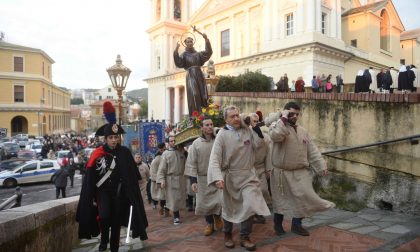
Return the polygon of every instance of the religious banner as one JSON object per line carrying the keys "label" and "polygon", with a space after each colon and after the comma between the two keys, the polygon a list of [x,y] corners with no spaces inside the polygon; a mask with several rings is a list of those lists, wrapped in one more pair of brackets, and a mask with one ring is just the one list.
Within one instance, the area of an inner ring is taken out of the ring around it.
{"label": "religious banner", "polygon": [[131,153],[134,154],[140,152],[139,140],[138,127],[137,127],[133,125],[123,125],[122,127],[126,133],[123,136],[123,142],[122,144],[130,149]]}
{"label": "religious banner", "polygon": [[165,143],[165,131],[166,125],[164,121],[161,122],[157,121],[152,122],[139,122],[139,132],[140,148],[140,152],[144,160],[147,161],[153,159],[155,154],[158,150],[158,143]]}

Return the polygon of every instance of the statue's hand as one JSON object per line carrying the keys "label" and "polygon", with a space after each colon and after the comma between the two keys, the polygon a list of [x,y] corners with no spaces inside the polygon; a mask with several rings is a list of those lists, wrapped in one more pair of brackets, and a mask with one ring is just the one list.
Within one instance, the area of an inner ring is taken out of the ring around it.
{"label": "statue's hand", "polygon": [[178,40],[175,50],[178,51],[178,50],[180,46],[180,44]]}
{"label": "statue's hand", "polygon": [[202,33],[202,35],[204,39],[208,39],[207,35],[204,33]]}

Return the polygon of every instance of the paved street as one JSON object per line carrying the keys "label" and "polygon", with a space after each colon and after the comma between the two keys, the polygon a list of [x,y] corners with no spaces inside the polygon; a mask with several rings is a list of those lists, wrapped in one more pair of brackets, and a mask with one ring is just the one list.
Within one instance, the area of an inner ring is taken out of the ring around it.
{"label": "paved street", "polygon": [[[356,213],[334,209],[304,220],[304,224],[312,234],[308,237],[302,237],[290,232],[290,222],[285,222],[286,235],[280,238],[274,234],[272,218],[268,219],[266,224],[254,224],[251,239],[257,243],[257,251],[280,251],[284,252],[301,251],[379,251],[383,252],[390,251],[406,252],[413,251],[420,251],[420,216],[410,216],[386,211],[366,209]],[[170,217],[162,217],[148,205],[146,209],[149,222],[148,234],[150,239],[141,243],[138,238],[133,240],[129,244],[125,244],[125,228],[121,235],[121,244],[120,251],[198,251],[202,252],[209,251],[245,251],[239,244],[238,225],[235,226],[233,235],[236,247],[231,250],[225,248],[223,244],[223,232],[219,231],[208,237],[203,236],[204,221],[203,217],[199,217],[190,212],[181,211],[182,225],[174,226]],[[97,238],[90,240],[83,240],[79,246],[73,249],[73,252],[83,252],[98,251],[99,240]]]}
{"label": "paved street", "polygon": [[[42,202],[55,199],[56,189],[54,184],[46,182],[48,183],[39,183],[23,185],[20,185],[22,193],[23,193],[21,205],[24,206]],[[68,186],[66,189],[66,196],[69,197],[79,195],[81,188],[82,176],[77,172],[74,178],[74,188],[70,188],[70,181],[68,181]],[[0,203],[3,202],[10,197],[15,194],[16,191],[15,188],[6,188],[0,187]]]}

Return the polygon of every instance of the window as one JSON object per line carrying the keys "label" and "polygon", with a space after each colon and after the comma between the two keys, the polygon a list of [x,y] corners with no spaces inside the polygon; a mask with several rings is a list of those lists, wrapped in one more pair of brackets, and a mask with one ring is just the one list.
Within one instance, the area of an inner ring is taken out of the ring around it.
{"label": "window", "polygon": [[99,96],[99,100],[102,100],[102,96]]}
{"label": "window", "polygon": [[14,88],[14,101],[17,102],[24,102],[24,86],[19,85],[15,85]]}
{"label": "window", "polygon": [[286,35],[288,36],[293,35],[293,13],[290,13],[286,15]]}
{"label": "window", "polygon": [[230,35],[229,37],[230,30],[228,29],[221,32],[221,57],[228,56],[230,55]]}
{"label": "window", "polygon": [[160,70],[160,56],[157,56],[157,66],[156,64],[157,70]]}
{"label": "window", "polygon": [[24,166],[22,170],[23,172],[35,170],[37,169],[37,163],[34,163]]}
{"label": "window", "polygon": [[42,62],[42,74],[44,77],[45,73],[45,64],[46,63]]}
{"label": "window", "polygon": [[23,57],[19,57],[15,56],[14,59],[14,72],[23,72]]}
{"label": "window", "polygon": [[401,65],[405,65],[405,59],[400,59],[400,63]]}
{"label": "window", "polygon": [[40,165],[41,170],[43,168],[47,168],[54,167],[53,163],[51,162],[41,162]]}
{"label": "window", "polygon": [[356,47],[357,47],[357,39],[353,39],[355,40],[351,40],[351,46]]}
{"label": "window", "polygon": [[380,48],[383,50],[390,51],[390,19],[386,11],[387,10],[382,10],[381,14],[380,29]]}
{"label": "window", "polygon": [[41,100],[41,104],[45,104],[45,88],[42,88],[42,95]]}
{"label": "window", "polygon": [[326,25],[327,15],[326,13],[322,13],[321,26],[321,30],[322,34],[326,34]]}
{"label": "window", "polygon": [[48,66],[48,78],[52,79],[51,78],[50,66]]}

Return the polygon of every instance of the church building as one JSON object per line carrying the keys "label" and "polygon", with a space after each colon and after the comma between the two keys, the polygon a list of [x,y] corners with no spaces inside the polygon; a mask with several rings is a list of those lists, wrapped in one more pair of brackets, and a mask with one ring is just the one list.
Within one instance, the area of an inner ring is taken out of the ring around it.
{"label": "church building", "polygon": [[[174,67],[173,52],[177,43],[187,35],[193,34],[196,40],[194,46],[197,51],[204,51],[204,40],[201,35],[193,32],[192,25],[201,32],[206,33],[211,42],[216,75],[238,75],[247,71],[260,71],[264,74],[272,77],[275,83],[286,73],[290,81],[302,76],[308,87],[313,75],[332,74],[333,84],[338,73],[342,75],[346,84],[354,83],[357,71],[371,67],[376,70],[392,66],[398,69],[401,57],[400,36],[405,29],[391,0],[228,0],[205,0],[198,9],[193,10],[193,0],[152,0],[152,11],[151,24],[148,30],[151,44],[150,76],[145,80],[148,84],[149,116],[155,119],[164,119],[173,123],[179,122],[188,112],[185,84],[185,70]],[[185,49],[181,45],[180,54]]]}

